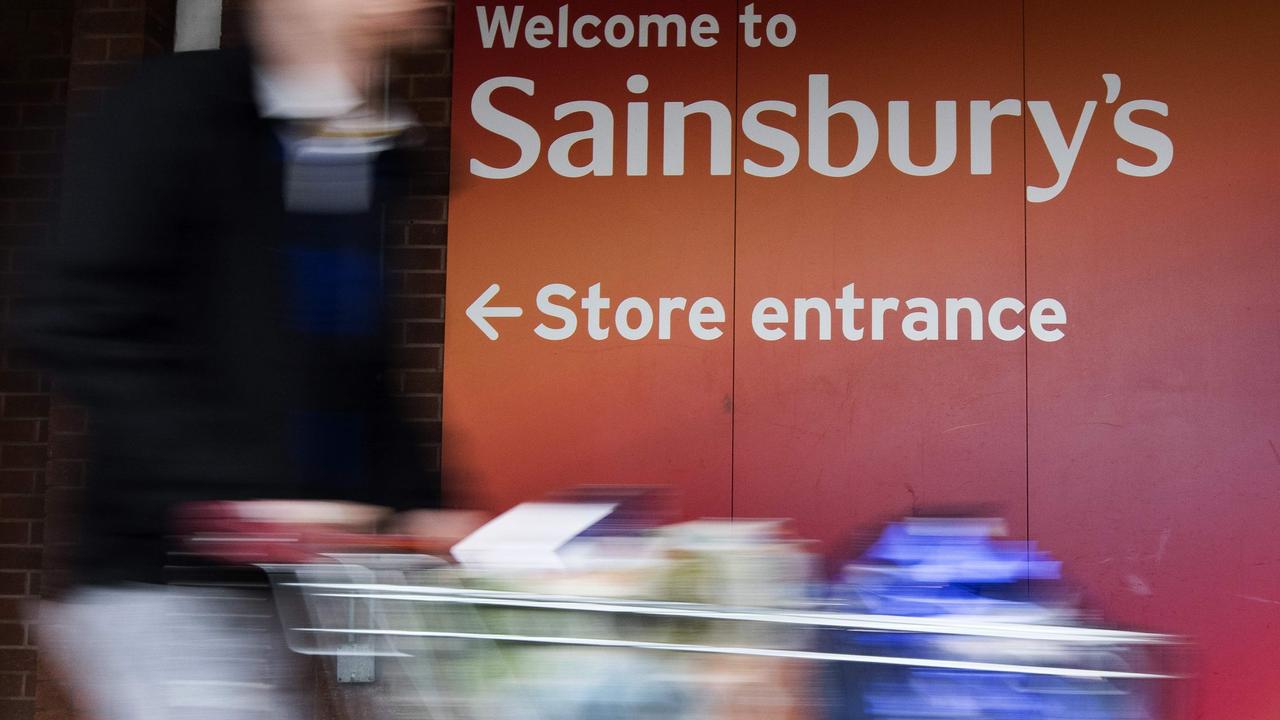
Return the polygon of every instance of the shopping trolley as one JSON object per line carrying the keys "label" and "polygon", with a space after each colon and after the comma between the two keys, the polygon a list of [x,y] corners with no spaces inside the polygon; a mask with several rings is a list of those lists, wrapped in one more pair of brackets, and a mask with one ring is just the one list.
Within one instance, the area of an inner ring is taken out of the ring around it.
{"label": "shopping trolley", "polygon": [[[270,577],[289,647],[298,653],[328,657],[340,683],[377,683],[378,702],[389,715],[402,718],[552,720],[755,718],[875,717],[832,709],[851,688],[831,688],[833,668],[906,669],[933,683],[968,683],[984,692],[1014,692],[1054,709],[1037,716],[1026,713],[965,715],[955,708],[940,708],[932,717],[1056,717],[1059,712],[1083,720],[1159,718],[1158,702],[1176,673],[1168,669],[1162,649],[1177,645],[1179,639],[1167,635],[1085,627],[1051,615],[1004,617],[908,617],[840,612],[803,599],[778,607],[731,607],[712,603],[653,600],[652,576],[612,577],[600,592],[564,594],[540,577],[499,578],[471,573],[432,557],[407,554],[331,555],[329,563],[263,566]],[[884,644],[874,639],[904,636],[927,642]],[[879,706],[893,708],[893,698],[879,698]]]}

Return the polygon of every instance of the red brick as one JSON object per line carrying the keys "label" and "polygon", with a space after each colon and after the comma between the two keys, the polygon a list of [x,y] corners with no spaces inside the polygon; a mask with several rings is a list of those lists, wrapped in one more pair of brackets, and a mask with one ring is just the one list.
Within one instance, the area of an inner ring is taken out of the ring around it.
{"label": "red brick", "polygon": [[[439,295],[444,293],[446,276],[444,272],[405,272],[397,274],[402,275],[401,286],[401,292],[406,295]],[[427,317],[434,319],[440,317],[434,314]]]}
{"label": "red brick", "polygon": [[[0,598],[0,620],[26,621],[30,615],[30,604],[26,600],[17,598]],[[24,670],[31,669],[26,667],[6,667],[2,661],[0,661],[0,672],[11,670]]]}
{"label": "red brick", "polygon": [[40,432],[39,421],[27,419],[20,420],[6,420],[0,421],[0,441],[33,442],[38,440]]}
{"label": "red brick", "polygon": [[33,520],[43,518],[45,510],[45,499],[41,496],[20,495],[0,497],[0,516],[9,519],[29,519]]}
{"label": "red brick", "polygon": [[395,203],[390,216],[391,220],[429,222],[444,220],[446,212],[446,202],[440,197],[410,197]]}
{"label": "red brick", "polygon": [[411,192],[424,195],[445,195],[449,192],[450,180],[448,172],[416,172],[412,177],[410,183]]}
{"label": "red brick", "polygon": [[408,103],[420,122],[427,124],[440,124],[445,123],[449,120],[448,109],[448,101],[440,99],[430,99],[428,100],[418,100]]}
{"label": "red brick", "polygon": [[0,545],[15,545],[27,543],[30,535],[29,526],[29,522],[15,521],[0,521]]}
{"label": "red brick", "polygon": [[101,62],[107,60],[109,56],[110,42],[107,38],[78,37],[73,41],[72,50],[72,58],[76,63],[91,62]]}
{"label": "red brick", "polygon": [[58,486],[79,487],[83,485],[84,473],[84,461],[59,459],[52,459],[48,464],[48,475],[45,480],[50,487]]}
{"label": "red brick", "polygon": [[39,522],[34,522],[30,523],[31,541],[32,545],[37,545],[43,541],[43,531],[44,521]]}
{"label": "red brick", "polygon": [[423,463],[428,470],[432,472],[438,472],[440,469],[440,457],[441,453],[439,444],[432,444],[421,448],[422,452]]}
{"label": "red brick", "polygon": [[439,394],[442,390],[442,374],[438,372],[412,371],[405,371],[402,376],[401,389],[404,394]]}
{"label": "red brick", "polygon": [[142,57],[144,50],[144,43],[142,37],[118,37],[110,39],[109,58],[114,61],[132,61]]}
{"label": "red brick", "polygon": [[413,420],[408,423],[419,440],[430,444],[439,443],[441,438],[441,423],[437,420]]}
{"label": "red brick", "polygon": [[35,699],[6,699],[0,700],[0,716],[7,720],[34,720],[36,706]]}
{"label": "red brick", "polygon": [[45,544],[46,549],[73,544],[78,540],[79,536],[79,518],[75,515],[57,516],[50,514],[48,523],[32,524],[33,543],[41,542]]}
{"label": "red brick", "polygon": [[412,77],[398,77],[394,76],[388,79],[387,91],[391,97],[399,99],[405,99],[409,98],[412,92]]}
{"label": "red brick", "polygon": [[438,51],[426,51],[404,55],[396,58],[394,64],[393,75],[419,75],[444,74],[449,71],[450,62],[449,53]]}
{"label": "red brick", "polygon": [[[72,573],[66,570],[47,570],[42,573],[45,579],[45,586],[50,588],[69,589],[74,585]],[[58,555],[66,557],[58,560],[59,567],[67,567],[70,563],[70,552],[63,552]],[[28,631],[33,635],[38,632],[38,626],[32,626]],[[54,593],[48,593],[51,597]]]}
{"label": "red brick", "polygon": [[[50,409],[50,400],[48,395],[38,394],[12,394],[4,396],[4,406],[3,416],[7,418],[43,418],[48,417]],[[38,373],[36,378],[14,378],[20,384],[29,386],[33,379],[38,386]]]}
{"label": "red brick", "polygon": [[60,406],[52,409],[49,415],[50,429],[56,433],[84,433],[87,427],[87,414],[82,408],[71,406]]}
{"label": "red brick", "polygon": [[448,148],[435,148],[421,151],[418,155],[416,168],[418,172],[427,173],[448,173],[450,170],[450,154]]}
{"label": "red brick", "polygon": [[[0,620],[7,620],[17,622],[28,620],[31,613],[31,605],[22,598],[14,597],[0,597]],[[0,663],[0,671],[9,670],[20,670],[20,667],[6,667]],[[0,554],[15,549],[11,547],[0,547]],[[27,568],[32,571],[37,568]]]}
{"label": "red brick", "polygon": [[410,270],[438,270],[443,268],[443,252],[437,248],[430,248],[406,247],[404,248],[391,248],[386,251],[387,262],[392,268]]}
{"label": "red brick", "polygon": [[[39,570],[42,559],[42,548],[23,546],[0,546],[0,566],[12,570]],[[16,613],[18,610],[4,606],[4,601],[0,598],[0,620],[9,619],[17,620],[23,618],[19,615],[6,613]]]}
{"label": "red brick", "polygon": [[441,355],[439,347],[424,346],[411,348],[396,348],[392,355],[393,367],[405,369],[422,370],[439,370],[441,366]]}
{"label": "red brick", "polygon": [[90,34],[125,35],[140,33],[144,27],[144,13],[140,10],[87,10],[77,14],[77,32]]}
{"label": "red brick", "polygon": [[415,420],[439,421],[441,417],[441,398],[437,395],[421,395],[405,398],[406,403],[404,411],[406,419]]}
{"label": "red brick", "polygon": [[[0,677],[0,698],[9,699],[22,697],[24,689],[25,674],[20,673],[2,673]],[[5,626],[0,625],[0,645],[20,645],[22,641],[20,634],[17,642],[5,642],[10,638],[5,631]],[[17,625],[18,630],[22,631],[22,626]]]}
{"label": "red brick", "polygon": [[443,322],[407,322],[404,337],[406,345],[442,344],[444,337]]}
{"label": "red brick", "polygon": [[447,150],[450,145],[451,130],[448,126],[419,127],[416,132],[424,147],[428,149],[440,149]]}
{"label": "red brick", "polygon": [[[9,671],[18,671],[22,672],[35,670],[36,659],[34,650],[26,649],[8,649],[0,653],[0,672]],[[21,601],[11,600],[0,600],[0,609],[8,603],[18,607]]]}
{"label": "red brick", "polygon": [[41,516],[52,515],[58,515],[66,513],[73,514],[78,511],[83,489],[78,487],[59,485],[54,485],[47,489],[44,496],[46,503],[46,514]]}
{"label": "red brick", "polygon": [[445,245],[447,236],[447,225],[440,223],[418,223],[407,226],[406,237],[407,244],[435,246]]}
{"label": "red brick", "polygon": [[[0,595],[13,596],[22,596],[28,594],[28,573],[24,572],[4,571],[0,573]],[[0,645],[11,644],[19,644],[17,643],[7,643],[0,639]],[[0,631],[4,628],[4,624],[0,624]]]}
{"label": "red brick", "polygon": [[87,458],[87,436],[78,434],[59,434],[54,437],[50,443],[50,456],[62,460],[83,460]]}
{"label": "red brick", "polygon": [[36,470],[15,470],[5,469],[0,471],[0,493],[24,494],[33,492],[35,488]]}
{"label": "red brick", "polygon": [[397,221],[389,221],[385,224],[384,231],[384,246],[389,247],[397,245],[405,244],[405,237],[407,228],[414,224],[410,221],[401,220]]}
{"label": "red brick", "polygon": [[451,77],[447,75],[420,75],[412,78],[410,97],[417,99],[448,99],[451,94]]}
{"label": "red brick", "polygon": [[48,460],[48,447],[43,444],[33,444],[31,445],[7,445],[0,448],[0,466],[11,469],[41,469]]}
{"label": "red brick", "polygon": [[394,296],[390,301],[388,313],[392,320],[419,320],[434,316],[430,314],[432,310],[431,298],[419,296]]}

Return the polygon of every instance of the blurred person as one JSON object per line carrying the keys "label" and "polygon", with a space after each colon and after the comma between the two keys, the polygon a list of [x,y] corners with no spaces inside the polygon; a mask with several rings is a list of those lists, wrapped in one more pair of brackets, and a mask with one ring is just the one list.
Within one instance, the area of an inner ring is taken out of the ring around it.
{"label": "blurred person", "polygon": [[[60,240],[49,252],[49,271],[26,318],[32,349],[54,373],[61,390],[90,411],[90,458],[70,594],[41,608],[43,638],[80,699],[98,719],[290,717],[301,712],[301,702],[276,687],[259,639],[236,627],[232,615],[261,613],[262,597],[166,587],[176,533],[206,526],[221,530],[261,527],[263,517],[282,524],[368,529],[379,516],[362,505],[278,500],[344,501],[402,509],[439,506],[440,492],[426,473],[408,425],[399,417],[386,385],[389,347],[379,251],[383,208],[406,182],[403,137],[412,124],[406,115],[379,103],[387,53],[400,47],[442,40],[424,33],[429,2],[421,0],[255,0],[246,10],[247,49],[180,54],[150,62],[71,138]],[[212,552],[236,560],[306,559],[309,551],[295,542],[268,542]]]}

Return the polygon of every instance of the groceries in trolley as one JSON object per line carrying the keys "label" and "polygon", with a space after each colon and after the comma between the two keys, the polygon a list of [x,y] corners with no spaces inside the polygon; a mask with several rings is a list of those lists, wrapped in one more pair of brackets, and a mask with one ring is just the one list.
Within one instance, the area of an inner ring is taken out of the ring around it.
{"label": "groceries in trolley", "polygon": [[[1100,633],[1083,626],[1081,613],[1065,601],[1060,582],[1061,566],[1032,542],[997,539],[1005,533],[1001,521],[969,518],[929,519],[913,518],[890,524],[859,560],[848,565],[831,592],[832,606],[848,612],[940,621],[945,632],[870,632],[832,631],[825,639],[838,652],[903,659],[907,664],[849,663],[831,665],[826,675],[830,720],[928,718],[939,720],[1001,719],[1036,720],[1154,720],[1156,695],[1141,683],[1153,659],[1141,650],[1146,638]],[[1049,637],[1037,630],[1053,630]]]}
{"label": "groceries in trolley", "polygon": [[444,556],[378,552],[329,554],[323,562],[263,565],[271,576],[289,644],[297,652],[328,657],[341,679],[375,684],[378,702],[395,717],[538,720],[657,719],[880,720],[1159,720],[1158,701],[1170,679],[1163,657],[1173,637],[1100,628],[1064,599],[1060,564],[1029,542],[1000,539],[1001,523],[985,520],[910,519],[887,526],[879,539],[828,586],[812,544],[796,537],[785,520],[706,520],[669,524],[650,494],[595,490],[517,506],[476,530]]}

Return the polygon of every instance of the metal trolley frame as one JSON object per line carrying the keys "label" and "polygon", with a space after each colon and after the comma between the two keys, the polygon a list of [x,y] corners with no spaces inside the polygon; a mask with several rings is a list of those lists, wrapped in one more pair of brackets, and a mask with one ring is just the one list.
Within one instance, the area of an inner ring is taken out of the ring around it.
{"label": "metal trolley frame", "polygon": [[[382,682],[379,694],[399,709],[394,716],[427,718],[558,717],[558,713],[540,711],[535,700],[504,706],[476,683],[514,682],[529,669],[528,659],[510,658],[511,648],[556,648],[596,653],[605,660],[617,661],[621,654],[674,659],[626,668],[635,677],[680,667],[678,657],[758,658],[766,661],[899,667],[1131,685],[1177,678],[1157,661],[1157,648],[1180,644],[1174,636],[1046,622],[1049,618],[900,617],[823,610],[819,607],[737,608],[707,604],[573,596],[470,587],[442,561],[422,555],[332,555],[333,564],[267,565],[289,648],[301,654],[331,657],[339,683]],[[868,652],[822,641],[823,637],[848,637],[852,632],[880,636],[902,634],[963,644],[977,642],[1016,650],[1008,654]],[[1076,663],[1034,659],[1065,647]]]}

